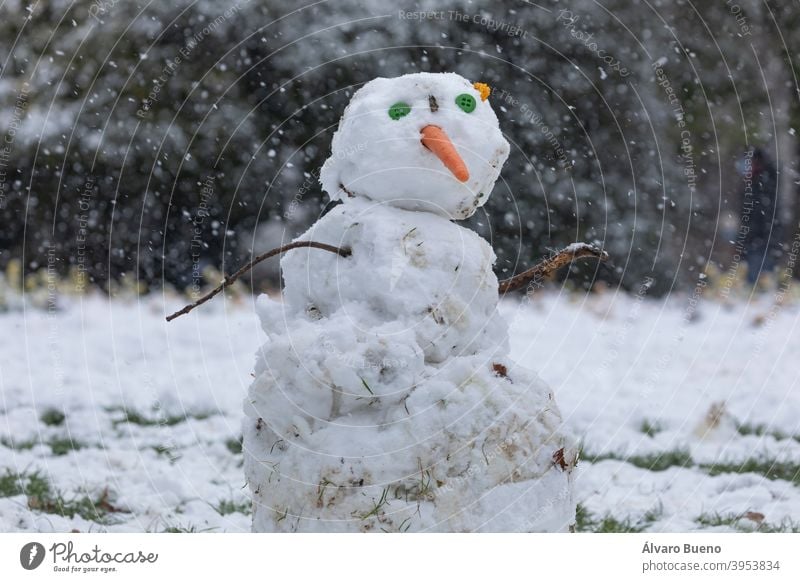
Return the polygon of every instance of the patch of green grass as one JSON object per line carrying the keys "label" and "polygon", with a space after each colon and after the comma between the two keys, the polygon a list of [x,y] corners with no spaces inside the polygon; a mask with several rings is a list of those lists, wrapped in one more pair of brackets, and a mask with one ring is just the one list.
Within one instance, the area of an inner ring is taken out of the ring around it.
{"label": "patch of green grass", "polygon": [[706,527],[718,527],[722,526],[737,527],[737,523],[743,516],[743,514],[738,515],[730,514],[724,516],[718,513],[703,513],[695,519],[695,522]]}
{"label": "patch of green grass", "polygon": [[16,451],[27,450],[31,449],[38,444],[39,441],[32,439],[23,441],[10,439],[11,438],[0,438],[0,442],[3,446]]}
{"label": "patch of green grass", "polygon": [[40,495],[28,495],[28,505],[30,509],[71,518],[77,515],[87,520],[107,525],[115,522],[113,514],[127,512],[113,505],[111,501],[111,495],[107,488],[98,494],[81,493],[70,498],[66,498],[63,494],[49,487]]}
{"label": "patch of green grass", "polygon": [[658,506],[655,506],[646,512],[643,516],[642,521],[646,524],[651,524],[655,522],[663,516],[663,505],[659,502]]}
{"label": "patch of green grass", "polygon": [[592,528],[590,531],[597,533],[639,533],[644,531],[645,527],[641,527],[634,524],[628,519],[620,521],[609,514],[607,514],[597,522],[592,524]]}
{"label": "patch of green grass", "polygon": [[388,495],[389,489],[384,487],[382,494],[380,498],[371,509],[369,512],[360,516],[359,515],[360,519],[364,520],[369,518],[373,516],[378,516],[379,513],[383,506],[388,504]]}
{"label": "patch of green grass", "polygon": [[763,460],[750,458],[740,463],[736,462],[714,463],[701,465],[699,466],[713,476],[725,473],[758,473],[771,480],[785,480],[800,486],[800,464],[789,462],[780,462],[773,459],[765,459]]}
{"label": "patch of green grass", "polygon": [[8,439],[0,439],[0,444],[15,451],[32,450],[36,445],[43,444],[49,446],[53,455],[58,456],[66,455],[71,451],[76,451],[88,447],[85,443],[67,436],[55,436],[46,441],[42,441],[35,439],[20,441]]}
{"label": "patch of green grass", "polygon": [[234,455],[238,455],[242,454],[243,441],[243,437],[240,436],[238,439],[230,439],[226,440],[226,446],[229,451]]}
{"label": "patch of green grass", "polygon": [[48,480],[42,476],[38,471],[31,473],[16,473],[6,468],[5,474],[0,477],[0,497],[11,497],[23,494],[30,495],[42,495],[49,492],[50,486]]}
{"label": "patch of green grass", "polygon": [[656,421],[651,421],[647,419],[642,421],[640,427],[640,431],[648,436],[653,437],[658,433],[663,431],[663,427]]}
{"label": "patch of green grass", "polygon": [[52,408],[46,410],[41,416],[40,419],[45,425],[50,426],[60,426],[64,423],[65,419],[65,415],[62,411]]}
{"label": "patch of green grass", "polygon": [[252,509],[251,507],[251,503],[246,501],[240,502],[232,500],[220,500],[216,506],[213,506],[216,511],[222,516],[234,513],[240,513],[246,515],[250,515]]}
{"label": "patch of green grass", "polygon": [[600,455],[591,455],[582,452],[580,458],[594,463],[606,460],[616,460],[629,463],[637,467],[657,472],[673,467],[679,467],[686,468],[695,467],[704,471],[713,476],[729,473],[758,473],[771,480],[785,480],[800,486],[800,464],[793,462],[782,462],[772,459],[763,459],[749,458],[741,462],[720,462],[700,464],[694,462],[689,452],[684,450],[675,450],[645,455],[632,455],[627,457],[613,453],[608,453]]}
{"label": "patch of green grass", "polygon": [[594,463],[606,460],[616,460],[629,463],[637,467],[657,472],[673,467],[679,467],[686,468],[695,467],[706,472],[711,476],[715,476],[728,473],[757,473],[771,480],[783,480],[788,481],[796,485],[800,485],[800,464],[793,462],[782,462],[772,459],[765,459],[749,458],[741,462],[720,462],[699,464],[694,462],[689,452],[684,450],[674,450],[644,455],[632,455],[627,457],[613,453],[608,453],[600,455],[593,455],[582,452],[580,458]]}
{"label": "patch of green grass", "polygon": [[44,444],[50,447],[52,454],[56,456],[62,456],[72,451],[76,451],[86,447],[84,443],[69,437],[54,437],[44,442],[34,439],[20,441],[8,439],[0,439],[0,444],[15,451],[30,450],[39,444]]}
{"label": "patch of green grass", "polygon": [[794,521],[788,518],[786,518],[778,524],[770,524],[766,522],[762,523],[756,531],[763,533],[800,533],[800,523]]}
{"label": "patch of green grass", "polygon": [[582,504],[578,503],[576,507],[576,519],[575,532],[583,532],[590,531],[590,527],[594,522],[590,513]]}
{"label": "patch of green grass", "polygon": [[58,456],[66,455],[71,451],[76,451],[86,447],[83,443],[68,437],[56,437],[46,442],[51,449],[53,455]]}
{"label": "patch of green grass", "polygon": [[607,512],[603,517],[598,517],[592,514],[582,505],[578,504],[576,510],[576,524],[575,531],[580,532],[609,533],[639,533],[644,531],[653,523],[659,519],[663,512],[660,506],[650,510],[639,520],[634,522],[629,518],[621,520]]}
{"label": "patch of green grass", "polygon": [[734,514],[704,513],[694,520],[700,525],[708,527],[715,527],[726,526],[740,532],[781,533],[800,533],[800,523],[795,522],[790,519],[784,519],[780,524],[771,524],[765,521],[760,523],[756,521],[752,521],[752,528],[742,524],[741,520],[746,517],[746,514]]}
{"label": "patch of green grass", "polygon": [[134,409],[116,407],[108,409],[111,412],[118,411],[122,413],[122,418],[112,420],[112,425],[115,429],[121,424],[125,423],[148,427],[153,426],[173,426],[180,423],[185,422],[191,418],[198,420],[204,420],[210,417],[214,413],[206,412],[189,413],[182,415],[163,415],[149,416]]}
{"label": "patch of green grass", "polygon": [[157,533],[200,533],[209,532],[219,528],[214,527],[199,529],[194,525],[189,524],[185,526],[182,525],[168,526]]}
{"label": "patch of green grass", "polygon": [[588,461],[594,463],[606,460],[615,460],[627,462],[637,467],[657,472],[662,471],[675,466],[685,468],[694,466],[694,463],[688,451],[676,449],[676,450],[648,454],[646,455],[632,455],[627,457],[613,453],[608,453],[601,455],[592,455],[581,452],[580,458]]}
{"label": "patch of green grass", "polygon": [[71,518],[78,515],[88,520],[103,524],[112,523],[112,514],[127,513],[112,504],[110,491],[106,489],[96,495],[82,493],[68,499],[60,492],[54,489],[48,479],[37,472],[29,473],[16,473],[6,470],[5,474],[0,478],[0,497],[7,497],[26,494],[28,507],[33,510]]}
{"label": "patch of green grass", "polygon": [[682,450],[675,450],[658,453],[654,453],[647,455],[639,455],[628,457],[627,461],[635,466],[653,471],[663,471],[672,467],[691,467],[693,463],[690,452]]}
{"label": "patch of green grass", "polygon": [[800,434],[791,434],[785,433],[779,430],[771,429],[765,425],[761,424],[756,425],[747,423],[739,423],[737,426],[738,433],[744,436],[754,435],[755,436],[771,436],[777,440],[781,440],[792,439],[800,442]]}

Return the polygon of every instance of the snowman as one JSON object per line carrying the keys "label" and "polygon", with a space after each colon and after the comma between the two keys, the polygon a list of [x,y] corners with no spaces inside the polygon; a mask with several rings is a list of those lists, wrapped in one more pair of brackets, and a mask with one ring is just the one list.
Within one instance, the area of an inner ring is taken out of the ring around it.
{"label": "snowman", "polygon": [[253,530],[261,532],[379,532],[568,531],[576,519],[572,488],[577,452],[561,430],[562,421],[551,391],[536,374],[509,360],[508,326],[498,314],[498,280],[491,269],[496,257],[486,240],[454,222],[471,216],[487,199],[510,151],[488,99],[490,88],[455,74],[422,73],[373,80],[357,91],[343,114],[320,178],[324,190],[339,203],[297,240],[318,242],[347,250],[347,257],[313,248],[291,249],[280,261],[285,283],[282,303],[260,296],[256,307],[268,340],[258,353],[254,379],[244,405],[245,475],[253,497]]}

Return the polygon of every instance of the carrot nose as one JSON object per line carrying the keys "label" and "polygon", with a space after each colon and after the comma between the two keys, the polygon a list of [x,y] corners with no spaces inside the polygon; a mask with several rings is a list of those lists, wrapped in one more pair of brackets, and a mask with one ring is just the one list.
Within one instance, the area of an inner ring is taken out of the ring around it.
{"label": "carrot nose", "polygon": [[464,161],[458,152],[456,148],[446,133],[442,128],[432,125],[427,125],[421,131],[421,143],[438,157],[449,171],[461,182],[466,182],[469,178],[469,172]]}

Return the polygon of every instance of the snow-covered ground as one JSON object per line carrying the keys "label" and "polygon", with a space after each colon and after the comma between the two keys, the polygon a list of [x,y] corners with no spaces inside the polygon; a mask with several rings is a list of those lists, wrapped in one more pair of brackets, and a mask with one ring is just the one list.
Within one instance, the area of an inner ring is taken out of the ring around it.
{"label": "snow-covered ground", "polygon": [[[770,295],[729,305],[677,296],[664,300],[611,294],[576,296],[549,291],[529,300],[505,300],[501,309],[511,325],[513,358],[538,372],[553,387],[566,422],[583,444],[577,484],[581,529],[597,531],[645,528],[649,531],[788,529],[800,527],[800,395],[798,362],[800,305],[791,302],[774,309]],[[250,300],[235,303],[218,299],[167,325],[163,315],[181,302],[153,295],[137,300],[106,300],[97,297],[64,299],[57,313],[31,307],[1,314],[0,403],[0,531],[248,531],[250,516],[239,445],[242,400],[250,380],[255,351],[264,339]]]}

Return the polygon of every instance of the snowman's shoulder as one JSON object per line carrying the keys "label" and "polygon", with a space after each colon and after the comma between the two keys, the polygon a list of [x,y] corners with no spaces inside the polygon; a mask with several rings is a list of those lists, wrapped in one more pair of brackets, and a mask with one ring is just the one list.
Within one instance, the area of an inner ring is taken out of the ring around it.
{"label": "snowman's shoulder", "polygon": [[341,232],[343,225],[345,225],[350,221],[348,209],[345,204],[339,204],[312,224],[306,231],[295,239],[298,241],[309,241],[326,242],[332,244],[336,243],[329,238],[335,237]]}
{"label": "snowman's shoulder", "polygon": [[385,233],[402,228],[394,209],[370,202],[362,198],[354,198],[337,205],[311,225],[306,231],[295,240],[320,240],[330,236],[341,237],[345,232],[356,230],[367,233],[381,232]]}
{"label": "snowman's shoulder", "polygon": [[451,255],[455,253],[461,255],[468,260],[479,261],[482,265],[495,263],[496,256],[489,242],[472,230],[456,222],[428,213],[411,213],[421,215],[415,226],[415,233],[419,239],[425,240],[427,245],[433,249],[435,254]]}
{"label": "snowman's shoulder", "polygon": [[[427,213],[406,211],[359,197],[347,200],[334,208],[314,223],[298,240],[319,240],[335,237],[341,242],[346,239],[359,239],[364,241],[387,240],[400,240],[410,231],[425,223],[430,231],[446,228],[448,221]],[[428,216],[438,221],[432,228]]]}
{"label": "snowman's shoulder", "polygon": [[[495,262],[495,254],[490,244],[475,232],[448,219],[431,213],[405,210],[363,199],[356,198],[338,205],[310,227],[298,240],[311,240],[351,249],[354,255],[367,254],[374,258],[382,256],[392,257],[401,252],[405,255],[425,258],[424,262],[432,266],[442,263],[447,268],[452,263],[484,270]],[[309,256],[307,252],[298,252],[296,256]]]}
{"label": "snowman's shoulder", "polygon": [[472,246],[485,246],[490,249],[489,243],[473,231],[452,220],[429,212],[411,211],[389,207],[385,207],[376,216],[373,225],[385,232],[401,233],[403,237],[411,228],[416,233],[432,240],[439,240],[443,242],[455,242]]}

